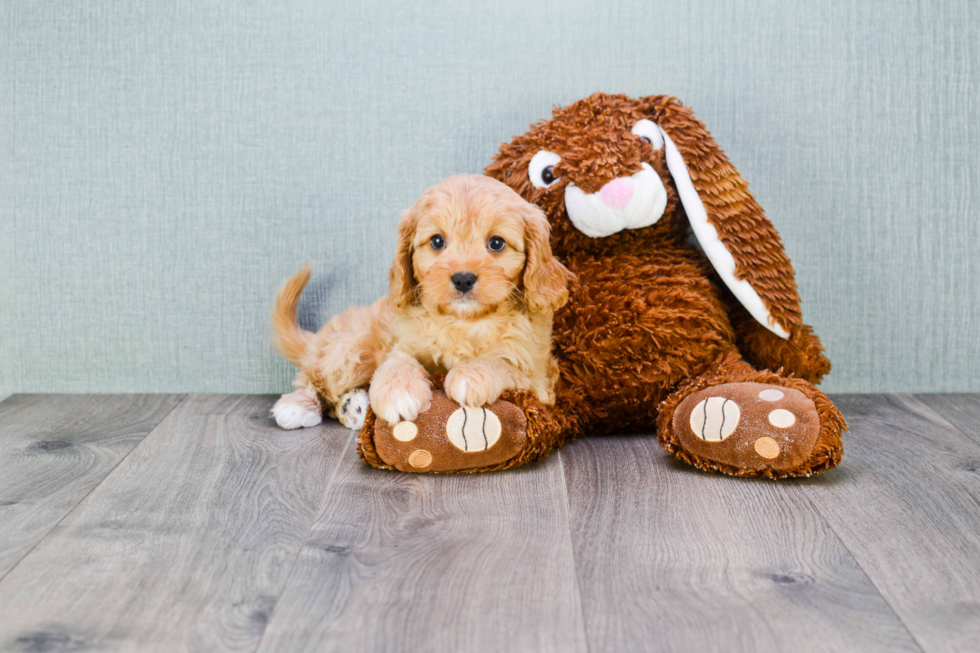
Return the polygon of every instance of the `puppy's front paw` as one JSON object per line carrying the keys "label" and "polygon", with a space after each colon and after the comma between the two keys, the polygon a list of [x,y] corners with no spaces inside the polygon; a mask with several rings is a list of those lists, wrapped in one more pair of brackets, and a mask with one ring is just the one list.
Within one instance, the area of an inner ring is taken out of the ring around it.
{"label": "puppy's front paw", "polygon": [[420,413],[424,411],[430,406],[432,392],[427,378],[420,374],[408,373],[398,374],[378,374],[371,384],[369,391],[369,399],[375,413],[390,424],[394,425],[402,421],[414,421]]}
{"label": "puppy's front paw", "polygon": [[470,365],[464,363],[453,368],[447,375],[444,387],[446,394],[460,405],[474,407],[478,407],[493,403],[498,399],[503,390],[501,386],[487,370],[480,366]]}
{"label": "puppy's front paw", "polygon": [[370,401],[377,414],[390,424],[394,425],[402,421],[414,421],[420,413],[428,408],[431,400],[431,391],[427,390],[424,395],[415,394],[405,389],[395,389],[382,401]]}
{"label": "puppy's front paw", "polygon": [[353,430],[360,430],[364,423],[369,403],[368,393],[363,389],[356,389],[342,396],[337,406],[337,413],[339,421],[347,428]]}

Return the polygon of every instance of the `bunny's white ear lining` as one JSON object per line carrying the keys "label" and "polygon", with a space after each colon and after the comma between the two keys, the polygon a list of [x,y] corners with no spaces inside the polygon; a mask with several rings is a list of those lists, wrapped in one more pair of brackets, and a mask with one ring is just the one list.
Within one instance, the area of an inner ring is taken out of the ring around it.
{"label": "bunny's white ear lining", "polygon": [[737,279],[734,274],[736,265],[734,258],[720,239],[716,229],[709,222],[705,208],[693,184],[686,164],[676,146],[665,131],[658,126],[665,144],[666,163],[677,188],[682,203],[696,237],[707,257],[721,278],[739,301],[759,323],[781,338],[788,339],[789,334],[771,315],[763,300],[748,281]]}

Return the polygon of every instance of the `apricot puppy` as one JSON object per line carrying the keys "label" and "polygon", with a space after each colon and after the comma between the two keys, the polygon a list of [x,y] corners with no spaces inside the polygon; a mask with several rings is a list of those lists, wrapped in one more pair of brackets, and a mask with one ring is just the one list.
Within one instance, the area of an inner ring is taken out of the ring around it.
{"label": "apricot puppy", "polygon": [[369,392],[370,403],[377,415],[392,424],[414,419],[430,405],[432,374],[446,373],[444,391],[460,405],[476,407],[494,402],[506,389],[534,390],[542,403],[553,404],[558,368],[551,355],[552,314],[567,301],[570,272],[553,257],[549,243],[549,224],[543,212],[499,181],[481,175],[460,175],[448,178],[426,191],[413,207],[406,211],[398,227],[397,253],[390,273],[391,349],[372,377]]}

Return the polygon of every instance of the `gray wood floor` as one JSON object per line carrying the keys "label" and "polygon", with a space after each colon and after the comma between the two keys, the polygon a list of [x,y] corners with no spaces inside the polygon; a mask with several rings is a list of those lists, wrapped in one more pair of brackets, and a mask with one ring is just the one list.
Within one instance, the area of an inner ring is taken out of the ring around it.
{"label": "gray wood floor", "polygon": [[535,651],[778,651],[980,651],[980,395],[836,396],[851,426],[841,468],[813,479],[775,483],[707,475],[668,458],[650,435],[579,439],[540,464],[503,473],[466,476],[419,476],[374,470],[359,463],[352,434],[334,422],[300,432],[283,432],[267,417],[274,396],[43,396],[15,395],[0,403],[0,649],[18,651],[142,650]]}

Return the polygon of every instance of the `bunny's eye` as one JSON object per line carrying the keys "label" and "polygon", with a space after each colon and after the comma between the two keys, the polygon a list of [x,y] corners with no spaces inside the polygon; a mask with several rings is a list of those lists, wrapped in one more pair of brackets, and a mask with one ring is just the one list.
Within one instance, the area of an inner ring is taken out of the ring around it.
{"label": "bunny's eye", "polygon": [[635,135],[640,137],[640,139],[650,144],[654,151],[661,149],[664,145],[663,137],[658,126],[653,122],[647,119],[642,119],[635,124],[631,131]]}
{"label": "bunny's eye", "polygon": [[560,156],[552,152],[542,150],[535,154],[530,161],[528,168],[528,172],[530,180],[533,186],[537,188],[546,188],[550,186],[561,178],[554,175],[554,168],[561,160]]}
{"label": "bunny's eye", "polygon": [[445,241],[442,235],[437,234],[430,238],[430,246],[435,250],[442,250],[445,246]]}

